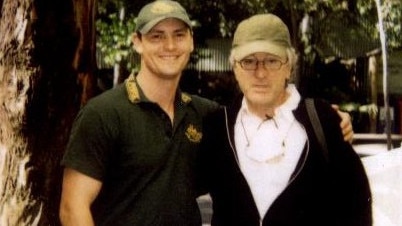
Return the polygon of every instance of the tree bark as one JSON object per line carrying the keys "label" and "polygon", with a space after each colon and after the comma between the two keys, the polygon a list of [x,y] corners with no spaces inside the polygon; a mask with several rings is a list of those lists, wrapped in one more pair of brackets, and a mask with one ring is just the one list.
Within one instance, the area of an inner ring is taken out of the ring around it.
{"label": "tree bark", "polygon": [[62,169],[59,164],[63,154],[72,122],[79,108],[90,98],[95,94],[94,88],[95,84],[94,74],[95,66],[95,29],[94,25],[95,9],[95,0],[82,1],[78,0],[3,0],[0,25],[1,40],[0,45],[0,178],[0,225],[59,225],[58,214],[58,209],[61,187]]}

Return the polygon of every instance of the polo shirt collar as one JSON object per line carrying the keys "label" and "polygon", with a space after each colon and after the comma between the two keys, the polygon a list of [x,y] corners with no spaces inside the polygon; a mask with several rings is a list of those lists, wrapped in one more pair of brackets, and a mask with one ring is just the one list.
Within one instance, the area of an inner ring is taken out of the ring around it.
{"label": "polo shirt collar", "polygon": [[[149,102],[149,101],[145,96],[142,91],[136,80],[136,76],[134,74],[130,74],[130,75],[125,81],[125,85],[127,92],[128,98],[131,103],[136,104],[142,102]],[[192,100],[191,96],[189,94],[181,92],[178,88],[176,96],[180,96],[181,98],[181,102],[185,104],[189,104]]]}

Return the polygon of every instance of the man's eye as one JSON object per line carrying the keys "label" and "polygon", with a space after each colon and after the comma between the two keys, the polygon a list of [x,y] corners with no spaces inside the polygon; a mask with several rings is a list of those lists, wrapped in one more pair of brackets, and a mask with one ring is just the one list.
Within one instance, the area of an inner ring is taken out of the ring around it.
{"label": "man's eye", "polygon": [[273,59],[266,59],[264,63],[265,64],[272,65],[276,64],[280,62],[280,60],[272,58]]}
{"label": "man's eye", "polygon": [[187,34],[184,32],[179,32],[175,34],[177,35],[175,36],[179,37],[183,37]]}
{"label": "man's eye", "polygon": [[150,34],[149,38],[154,41],[157,41],[162,39],[163,37],[163,35],[161,34],[153,33],[155,34]]}
{"label": "man's eye", "polygon": [[183,32],[177,32],[179,33],[175,33],[175,38],[180,40],[184,38],[186,34]]}
{"label": "man's eye", "polygon": [[245,59],[241,61],[243,62],[242,63],[246,65],[256,64],[255,63],[256,60],[252,59]]}

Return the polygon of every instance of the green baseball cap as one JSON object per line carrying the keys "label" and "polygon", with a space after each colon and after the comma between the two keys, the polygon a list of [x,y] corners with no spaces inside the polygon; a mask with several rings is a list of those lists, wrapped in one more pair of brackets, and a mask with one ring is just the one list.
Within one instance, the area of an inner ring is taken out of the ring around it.
{"label": "green baseball cap", "polygon": [[178,2],[169,0],[157,0],[144,6],[140,11],[137,18],[136,27],[135,31],[144,34],[148,33],[156,24],[165,19],[170,18],[175,18],[180,20],[184,22],[191,30],[191,21],[186,11]]}
{"label": "green baseball cap", "polygon": [[280,18],[272,14],[258,14],[242,21],[238,26],[235,32],[232,44],[231,59],[240,60],[249,55],[258,52],[264,52],[274,54],[282,57],[286,57],[286,50],[291,47],[290,34],[287,26]]}

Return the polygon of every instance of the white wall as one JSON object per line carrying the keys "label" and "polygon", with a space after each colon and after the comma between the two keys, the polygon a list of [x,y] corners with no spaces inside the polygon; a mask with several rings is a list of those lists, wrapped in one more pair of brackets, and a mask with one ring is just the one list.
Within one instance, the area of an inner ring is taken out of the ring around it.
{"label": "white wall", "polygon": [[373,226],[398,226],[402,225],[402,148],[396,149],[390,151],[386,151],[386,147],[384,147],[383,152],[372,156],[362,158],[369,180],[373,199],[373,218],[374,222]]}

